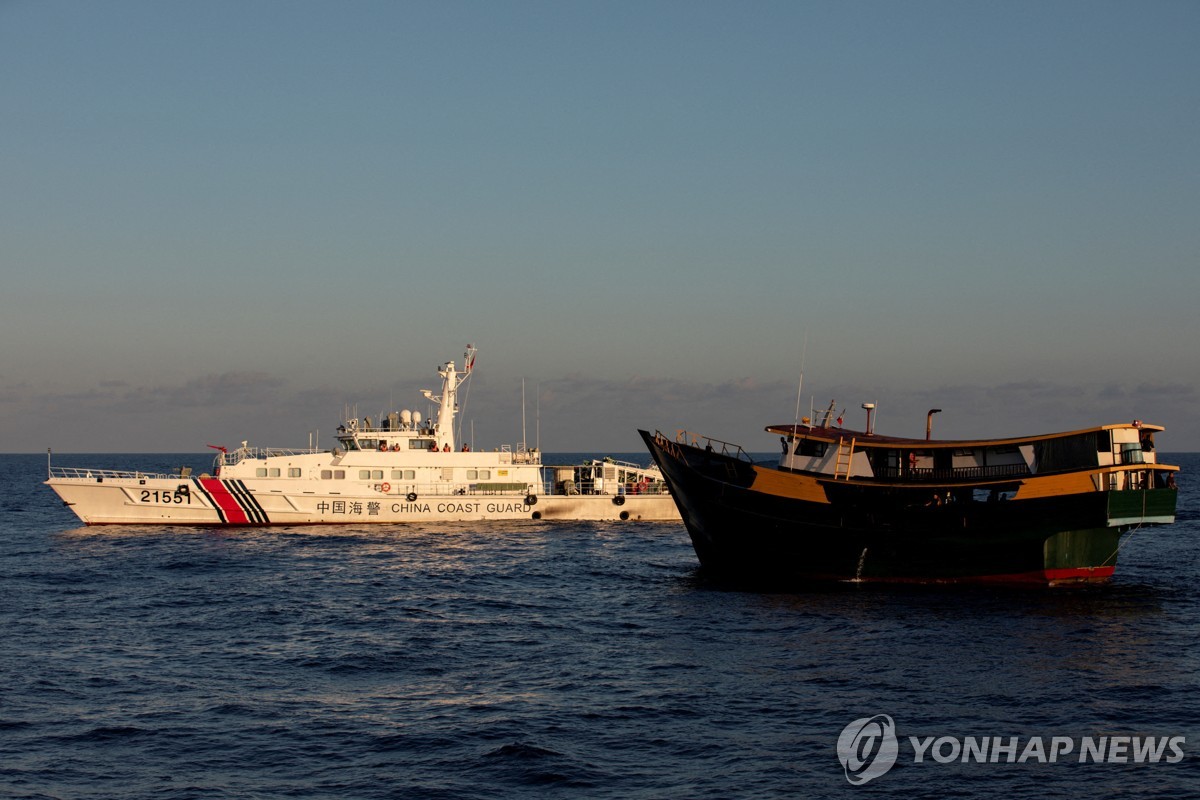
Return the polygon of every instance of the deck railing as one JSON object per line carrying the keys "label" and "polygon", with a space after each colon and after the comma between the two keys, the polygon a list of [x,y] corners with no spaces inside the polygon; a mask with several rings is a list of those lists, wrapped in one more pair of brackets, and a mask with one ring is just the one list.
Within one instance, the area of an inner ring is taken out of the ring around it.
{"label": "deck railing", "polygon": [[[378,482],[367,485],[381,497],[402,500],[412,493],[421,498],[451,499],[457,497],[524,497],[530,494],[550,496],[583,495],[583,488],[577,485],[566,487],[563,482],[550,479],[544,479],[531,483],[502,483],[487,481],[478,481],[465,483],[435,482]],[[49,468],[49,478],[87,480],[102,483],[106,480],[154,480],[189,481],[192,476],[189,469],[172,473],[53,466]],[[661,481],[652,481],[647,486],[638,482],[606,483],[605,490],[586,494],[602,496],[656,496],[669,494],[666,484]],[[363,482],[345,481],[346,489],[342,492],[347,500],[363,501]],[[307,484],[299,479],[291,479],[299,494]],[[262,490],[251,488],[250,492],[257,493]],[[386,492],[381,488],[386,484],[388,488]]]}
{"label": "deck railing", "polygon": [[882,479],[919,482],[954,481],[1014,478],[1028,477],[1031,473],[1027,465],[1023,464],[1001,465],[949,468],[883,468],[875,470],[875,477]]}
{"label": "deck railing", "polygon": [[49,466],[49,478],[80,479],[89,479],[99,481],[106,479],[120,479],[135,480],[152,479],[187,480],[190,476],[190,470],[187,475],[179,472],[169,473],[157,473],[151,472],[55,466]]}
{"label": "deck railing", "polygon": [[704,435],[684,430],[676,430],[675,443],[703,450],[707,452],[716,452],[722,455],[753,463],[753,459],[746,453],[740,445],[727,442]]}
{"label": "deck railing", "polygon": [[296,456],[324,452],[328,451],[314,448],[304,449],[296,449],[261,447],[242,447],[235,450],[218,454],[216,460],[218,465],[232,466],[244,460],[251,459],[264,459],[275,456]]}

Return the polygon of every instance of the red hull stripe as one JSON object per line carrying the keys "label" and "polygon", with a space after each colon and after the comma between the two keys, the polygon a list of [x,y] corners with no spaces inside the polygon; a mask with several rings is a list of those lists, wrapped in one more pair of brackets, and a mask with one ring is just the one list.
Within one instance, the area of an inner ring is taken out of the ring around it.
{"label": "red hull stripe", "polygon": [[1079,579],[1090,580],[1111,578],[1115,572],[1115,565],[1110,566],[1073,568],[1048,569],[1043,572],[1049,581],[1077,580]]}
{"label": "red hull stripe", "polygon": [[224,522],[228,524],[250,524],[250,520],[234,495],[230,493],[221,480],[209,478],[201,478],[197,480],[213,502]]}
{"label": "red hull stripe", "polygon": [[242,481],[238,480],[222,481],[248,517],[250,524],[268,524],[269,520],[258,502]]}
{"label": "red hull stripe", "polygon": [[[872,583],[958,583],[981,584],[1035,584],[1044,585],[1056,583],[1087,582],[1106,581],[1115,574],[1115,566],[1096,567],[1058,568],[1006,574],[926,578],[896,577],[875,577],[865,576],[859,580]],[[834,580],[847,580],[844,578],[827,577],[823,579]]]}
{"label": "red hull stripe", "polygon": [[1115,566],[1100,566],[1098,567],[1054,568],[1021,573],[998,575],[980,576],[971,580],[981,582],[994,583],[1037,583],[1042,584],[1063,582],[1090,581],[1108,580],[1115,574]]}

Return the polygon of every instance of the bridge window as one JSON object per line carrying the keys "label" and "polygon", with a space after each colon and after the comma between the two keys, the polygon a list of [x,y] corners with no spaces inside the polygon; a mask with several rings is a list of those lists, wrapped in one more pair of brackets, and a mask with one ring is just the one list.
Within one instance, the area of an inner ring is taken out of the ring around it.
{"label": "bridge window", "polygon": [[795,449],[794,454],[813,457],[821,457],[825,455],[828,445],[824,442],[815,441],[805,438],[801,438],[798,442]]}
{"label": "bridge window", "polygon": [[1145,463],[1144,455],[1142,447],[1140,443],[1121,443],[1121,464],[1136,464]]}
{"label": "bridge window", "polygon": [[1035,443],[1034,448],[1038,472],[1045,472],[1065,471],[1098,466],[1099,462],[1096,446],[1096,437],[1091,433],[1042,440]]}

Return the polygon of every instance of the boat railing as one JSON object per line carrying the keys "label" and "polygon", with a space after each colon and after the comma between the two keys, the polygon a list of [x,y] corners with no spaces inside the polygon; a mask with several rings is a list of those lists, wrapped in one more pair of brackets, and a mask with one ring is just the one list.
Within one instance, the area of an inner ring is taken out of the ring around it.
{"label": "boat railing", "polygon": [[542,492],[547,495],[560,496],[644,496],[654,496],[669,495],[669,489],[666,483],[660,480],[646,481],[632,481],[619,483],[605,482],[603,489],[589,488],[588,484],[571,480],[547,480],[542,482]]}
{"label": "boat railing", "polygon": [[1023,464],[1000,465],[946,468],[898,468],[892,467],[876,470],[875,477],[882,479],[918,482],[958,481],[981,480],[1028,477],[1031,473],[1027,465]]}
{"label": "boat railing", "polygon": [[656,471],[657,467],[650,467],[634,462],[616,459],[611,457],[606,457],[602,459],[594,459],[579,465],[587,467],[606,466],[615,467],[629,471],[634,471],[642,473],[652,472]]}
{"label": "boat railing", "polygon": [[688,446],[708,452],[715,452],[722,455],[753,463],[753,459],[748,455],[740,445],[723,441],[715,438],[681,429],[676,431],[675,442],[679,444]]}
{"label": "boat railing", "polygon": [[573,481],[561,481],[545,479],[534,482],[513,482],[509,483],[482,481],[466,483],[443,483],[387,482],[385,491],[383,483],[374,484],[374,490],[389,500],[404,500],[411,496],[420,499],[436,498],[441,499],[494,497],[499,498],[525,498],[530,495],[541,496],[596,496],[611,497],[662,496],[669,495],[669,490],[664,481],[653,481],[648,483],[634,482],[606,484],[603,490],[588,490]]}
{"label": "boat railing", "polygon": [[499,448],[501,455],[501,461],[516,464],[541,464],[541,452],[535,448],[527,448],[523,445],[518,445],[515,450],[509,445],[504,445]]}
{"label": "boat railing", "polygon": [[295,456],[325,452],[317,448],[298,449],[263,447],[241,447],[236,450],[220,453],[216,456],[216,464],[222,466],[233,466],[244,460],[261,459],[279,456]]}
{"label": "boat railing", "polygon": [[348,428],[344,425],[338,428],[338,435],[355,434],[410,433],[430,436],[435,435],[435,431],[430,427],[423,425],[399,425],[392,427],[386,424],[375,424],[368,426],[364,424],[359,424]]}
{"label": "boat railing", "polygon": [[185,472],[163,473],[105,469],[66,467],[54,465],[49,467],[49,478],[84,479],[100,482],[106,479],[115,480],[143,480],[152,479],[187,480],[190,476],[190,468],[184,468]]}

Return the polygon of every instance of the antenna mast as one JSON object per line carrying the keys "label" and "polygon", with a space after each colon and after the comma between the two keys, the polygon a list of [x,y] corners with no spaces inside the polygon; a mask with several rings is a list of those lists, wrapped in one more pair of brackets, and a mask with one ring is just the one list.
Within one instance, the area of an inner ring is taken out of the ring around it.
{"label": "antenna mast", "polygon": [[800,414],[800,408],[804,371],[804,366],[806,358],[807,344],[808,335],[805,329],[803,344],[796,403],[794,425],[793,432],[798,427]]}
{"label": "antenna mast", "polygon": [[[463,375],[459,383],[460,386],[468,381],[473,373],[473,369],[478,350],[473,344],[467,344],[464,354],[464,368]],[[469,397],[470,389],[470,384],[468,383],[461,407],[461,412],[458,417],[458,429],[456,433],[456,437],[458,441],[463,441],[462,430],[463,418]],[[472,422],[472,440],[471,445],[474,450],[473,431],[473,420]]]}

